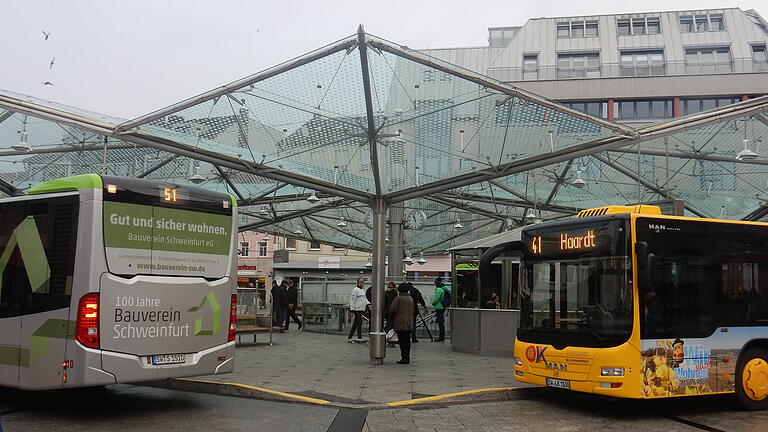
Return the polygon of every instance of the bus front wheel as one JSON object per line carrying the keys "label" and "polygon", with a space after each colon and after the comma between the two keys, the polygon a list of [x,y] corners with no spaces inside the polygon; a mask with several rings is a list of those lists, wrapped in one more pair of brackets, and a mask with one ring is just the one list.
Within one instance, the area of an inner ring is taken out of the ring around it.
{"label": "bus front wheel", "polygon": [[768,350],[760,347],[755,347],[749,349],[741,355],[737,366],[736,393],[738,401],[742,408],[749,410],[763,410],[768,408]]}

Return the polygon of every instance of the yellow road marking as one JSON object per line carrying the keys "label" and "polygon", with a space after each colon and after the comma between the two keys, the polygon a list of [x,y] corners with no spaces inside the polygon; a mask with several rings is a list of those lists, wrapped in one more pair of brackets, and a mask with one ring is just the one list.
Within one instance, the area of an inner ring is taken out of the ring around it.
{"label": "yellow road marking", "polygon": [[494,391],[501,391],[521,389],[527,387],[504,387],[500,388],[486,388],[449,393],[426,397],[392,402],[387,403],[388,406],[402,406],[437,401],[452,397],[480,393],[484,393]]}
{"label": "yellow road marking", "polygon": [[270,389],[252,386],[244,384],[212,381],[186,378],[174,378],[177,380],[182,381],[224,385],[249,389],[273,394],[292,399],[295,399],[304,402],[321,405],[325,405],[330,403],[330,401],[314,398],[294,394]]}

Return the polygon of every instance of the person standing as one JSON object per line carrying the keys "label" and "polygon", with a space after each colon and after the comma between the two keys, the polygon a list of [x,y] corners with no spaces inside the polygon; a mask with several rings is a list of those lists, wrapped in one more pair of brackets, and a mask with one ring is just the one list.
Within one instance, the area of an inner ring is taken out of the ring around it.
{"label": "person standing", "polygon": [[436,314],[436,319],[439,331],[438,338],[433,341],[440,342],[444,341],[445,333],[445,329],[444,318],[445,308],[443,304],[443,300],[445,295],[445,287],[440,276],[434,280],[435,288],[435,293],[431,303],[435,310]]}
{"label": "person standing", "polygon": [[277,304],[276,299],[278,294],[279,286],[276,280],[273,279],[270,291],[271,307],[272,325],[273,327],[277,326]]}
{"label": "person standing", "polygon": [[418,340],[416,336],[417,322],[418,313],[419,313],[418,305],[421,304],[422,307],[426,308],[425,301],[421,293],[411,282],[407,282],[409,295],[413,298],[414,303],[413,322],[413,329],[411,335],[411,339],[413,343],[418,343]]}
{"label": "person standing", "polygon": [[287,287],[287,283],[284,279],[277,287],[273,296],[273,300],[276,314],[277,314],[275,326],[280,328],[280,333],[284,333],[283,327],[284,328],[287,312],[288,303],[287,298],[288,293]]}
{"label": "person standing", "polygon": [[348,338],[348,342],[352,343],[352,337],[356,329],[357,331],[358,339],[362,339],[362,317],[369,304],[363,289],[365,282],[363,277],[359,277],[356,282],[356,285],[351,293],[349,305],[351,314],[354,314],[354,320]]}
{"label": "person standing", "polygon": [[398,286],[398,295],[393,301],[389,308],[389,312],[393,318],[393,327],[397,334],[401,353],[401,360],[396,362],[399,364],[410,364],[411,334],[413,327],[413,315],[414,303],[412,298],[409,294],[409,288],[407,283],[403,283]]}
{"label": "person standing", "polygon": [[286,297],[287,299],[287,313],[284,330],[289,330],[289,326],[291,319],[298,324],[298,329],[301,330],[303,324],[297,317],[295,313],[297,307],[298,299],[298,289],[295,281],[291,280],[288,285]]}
{"label": "person standing", "polygon": [[384,321],[385,319],[384,328],[385,332],[393,328],[393,318],[390,312],[389,313],[389,308],[394,300],[398,296],[397,286],[394,282],[390,281],[387,285],[384,297]]}

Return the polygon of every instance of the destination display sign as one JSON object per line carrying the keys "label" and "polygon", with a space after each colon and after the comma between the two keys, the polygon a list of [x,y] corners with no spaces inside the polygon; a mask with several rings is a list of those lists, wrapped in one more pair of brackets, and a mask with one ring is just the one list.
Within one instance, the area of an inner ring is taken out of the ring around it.
{"label": "destination display sign", "polygon": [[624,221],[612,221],[583,223],[557,224],[551,227],[537,227],[524,230],[521,238],[526,254],[530,256],[573,255],[583,254],[592,255],[604,255],[611,254],[624,249],[620,244],[625,237]]}

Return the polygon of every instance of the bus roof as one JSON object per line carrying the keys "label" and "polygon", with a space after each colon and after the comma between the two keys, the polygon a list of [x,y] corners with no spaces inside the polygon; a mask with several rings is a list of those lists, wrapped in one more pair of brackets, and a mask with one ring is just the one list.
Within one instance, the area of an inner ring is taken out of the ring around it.
{"label": "bus roof", "polygon": [[[118,177],[104,176],[97,174],[87,174],[51,180],[36,185],[29,189],[28,193],[32,195],[54,193],[72,191],[78,191],[82,189],[100,189],[104,187],[104,181],[120,184],[124,183],[129,184],[147,182],[151,182],[151,180],[131,178],[130,177],[122,178]],[[237,200],[230,194],[219,192],[201,190],[206,195],[214,196],[220,194],[229,198],[233,207],[237,207]]]}
{"label": "bus roof", "polygon": [[75,191],[83,189],[99,189],[103,187],[103,184],[101,176],[96,174],[84,174],[86,175],[81,175],[56,179],[38,184],[29,189],[28,194],[40,194],[61,192],[70,191]]}

